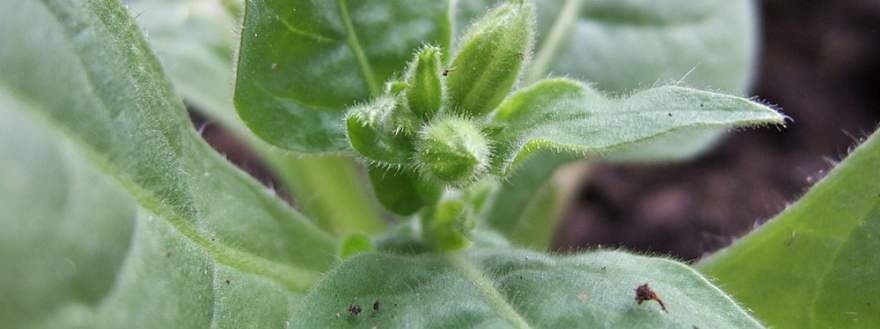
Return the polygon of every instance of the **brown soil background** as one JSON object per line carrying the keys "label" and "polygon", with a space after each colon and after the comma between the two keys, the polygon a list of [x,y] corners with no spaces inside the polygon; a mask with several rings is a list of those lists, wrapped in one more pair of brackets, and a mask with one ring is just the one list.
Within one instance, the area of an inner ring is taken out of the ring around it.
{"label": "brown soil background", "polygon": [[[598,164],[568,210],[553,248],[562,251],[603,246],[670,255],[685,260],[693,260],[727,245],[781,211],[801,195],[847,154],[858,141],[872,132],[880,121],[880,0],[807,1],[789,0],[764,0],[761,5],[763,19],[760,69],[752,94],[770,104],[778,105],[792,120],[786,129],[751,129],[729,134],[715,149],[692,162],[683,164],[610,166]],[[272,178],[254,154],[218,125],[206,124],[204,118],[193,113],[194,124],[203,129],[203,136],[220,152],[262,181],[271,184]]]}

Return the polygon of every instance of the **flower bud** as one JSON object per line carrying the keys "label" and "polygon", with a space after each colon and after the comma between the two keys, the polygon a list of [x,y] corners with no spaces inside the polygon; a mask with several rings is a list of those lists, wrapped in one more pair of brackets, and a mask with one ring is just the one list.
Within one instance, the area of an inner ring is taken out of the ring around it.
{"label": "flower bud", "polygon": [[521,70],[530,55],[533,46],[535,13],[534,4],[530,1],[510,1],[493,9],[470,28],[451,65],[455,70],[448,73],[446,82],[447,92],[451,102],[450,107],[455,113],[470,117],[479,117],[488,114],[502,102],[518,78]]}
{"label": "flower bud", "polygon": [[440,109],[443,96],[442,86],[440,78],[441,74],[441,62],[440,57],[441,51],[439,48],[431,46],[424,46],[416,53],[415,58],[410,64],[405,80],[409,86],[406,95],[407,104],[410,110],[421,118],[425,122],[430,121]]}
{"label": "flower bud", "polygon": [[445,118],[441,120],[436,120],[423,129],[416,144],[416,157],[422,170],[430,176],[451,185],[460,186],[471,182],[485,173],[489,164],[490,150],[488,141],[481,133],[480,129],[469,120],[457,118]]}
{"label": "flower bud", "polygon": [[353,149],[366,158],[374,162],[389,165],[404,165],[409,163],[413,148],[411,140],[404,134],[395,133],[396,128],[392,119],[393,113],[398,106],[394,98],[386,95],[378,98],[374,102],[356,107],[351,109],[346,116],[345,121],[348,139]]}

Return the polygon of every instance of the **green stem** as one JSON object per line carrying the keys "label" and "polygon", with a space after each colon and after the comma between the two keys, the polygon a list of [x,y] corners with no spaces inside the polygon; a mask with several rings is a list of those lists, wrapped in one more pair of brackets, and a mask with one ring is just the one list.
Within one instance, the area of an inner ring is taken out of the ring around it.
{"label": "green stem", "polygon": [[385,227],[385,223],[379,215],[379,210],[369,196],[369,192],[356,165],[348,157],[331,155],[303,157],[293,153],[263,152],[266,158],[284,184],[295,195],[301,210],[320,227],[338,237],[344,236],[352,232],[375,233],[381,232]]}

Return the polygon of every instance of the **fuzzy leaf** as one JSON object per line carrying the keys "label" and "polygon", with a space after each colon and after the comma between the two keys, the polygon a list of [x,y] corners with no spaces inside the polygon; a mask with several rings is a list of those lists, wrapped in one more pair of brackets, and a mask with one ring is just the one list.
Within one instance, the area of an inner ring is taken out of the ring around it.
{"label": "fuzzy leaf", "polygon": [[528,82],[549,74],[563,75],[595,83],[598,90],[623,93],[645,88],[659,82],[678,81],[704,88],[709,87],[730,92],[743,92],[749,84],[753,73],[757,45],[754,2],[749,0],[681,0],[650,2],[634,0],[570,0],[566,1],[541,1],[538,8],[538,46]]}
{"label": "fuzzy leaf", "polygon": [[446,1],[396,1],[305,0],[292,1],[278,0],[246,1],[235,91],[235,105],[244,122],[263,139],[280,147],[301,152],[319,152],[338,151],[346,148],[341,121],[346,108],[380,95],[381,85],[404,67],[414,50],[424,43],[448,47],[450,35]]}
{"label": "fuzzy leaf", "polygon": [[[761,328],[760,324],[751,318],[730,299],[689,267],[666,259],[637,256],[615,251],[589,253],[565,257],[549,256],[538,253],[512,249],[496,250],[477,249],[465,253],[431,254],[412,256],[371,253],[359,255],[349,259],[326,276],[304,300],[296,314],[295,328],[552,328],[717,328]],[[634,288],[647,282],[668,308],[668,313],[663,312],[656,302],[648,302],[640,305],[636,302]],[[362,312],[348,312],[357,305]]]}
{"label": "fuzzy leaf", "polygon": [[192,127],[184,107],[126,10],[116,1],[0,1],[0,17],[0,191],[0,310],[4,327],[134,327],[165,328],[255,325],[261,327],[276,326],[287,318],[301,296],[335,261],[336,242],[209,148]]}
{"label": "fuzzy leaf", "polygon": [[779,328],[869,328],[880,327],[880,287],[876,284],[880,273],[880,208],[880,134],[875,134],[860,146],[796,203],[774,218],[733,245],[698,264],[701,271],[719,279],[719,283],[769,324]]}
{"label": "fuzzy leaf", "polygon": [[507,128],[496,137],[498,142],[497,155],[492,164],[494,170],[503,174],[509,173],[511,167],[522,161],[533,151],[539,149],[553,149],[570,152],[600,155],[615,148],[649,140],[680,129],[742,126],[762,124],[782,124],[785,118],[773,109],[743,98],[673,86],[660,87],[636,93],[624,99],[608,99],[582,83],[563,79],[544,80],[516,93],[500,106],[493,123],[506,124]]}

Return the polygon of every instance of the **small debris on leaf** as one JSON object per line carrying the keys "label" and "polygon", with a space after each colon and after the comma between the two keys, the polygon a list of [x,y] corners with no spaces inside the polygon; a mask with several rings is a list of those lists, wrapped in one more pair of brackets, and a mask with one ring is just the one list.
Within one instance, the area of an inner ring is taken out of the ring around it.
{"label": "small debris on leaf", "polygon": [[444,76],[448,76],[449,72],[455,71],[458,68],[456,67],[452,67],[454,68],[446,69],[444,70],[442,74]]}
{"label": "small debris on leaf", "polygon": [[230,282],[230,279],[226,279],[225,282],[226,284],[230,284],[231,280]]}
{"label": "small debris on leaf", "polygon": [[350,305],[348,309],[348,311],[352,314],[356,316],[362,311],[362,308],[358,305]]}
{"label": "small debris on leaf", "polygon": [[662,301],[652,289],[648,286],[648,282],[639,286],[635,290],[636,294],[635,299],[640,306],[644,302],[653,300],[659,303],[663,311],[668,313],[668,309]]}
{"label": "small debris on leaf", "polygon": [[378,311],[380,307],[380,303],[379,300],[376,300],[373,304],[373,309],[374,311]]}
{"label": "small debris on leaf", "polygon": [[793,231],[791,237],[784,242],[784,245],[787,247],[792,245],[797,238],[798,236],[796,231]]}
{"label": "small debris on leaf", "polygon": [[170,258],[172,255],[172,253],[171,252],[167,252],[165,255],[166,258]]}

